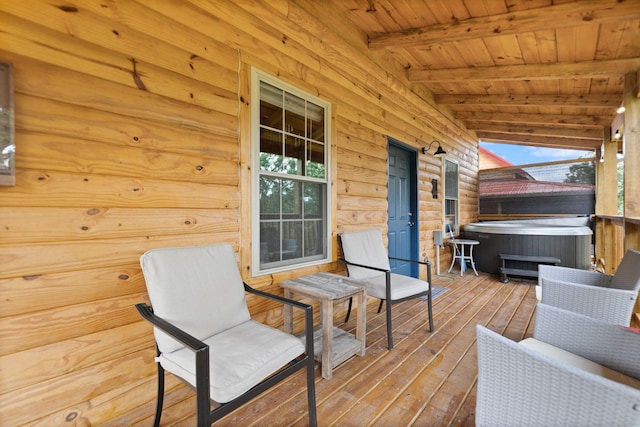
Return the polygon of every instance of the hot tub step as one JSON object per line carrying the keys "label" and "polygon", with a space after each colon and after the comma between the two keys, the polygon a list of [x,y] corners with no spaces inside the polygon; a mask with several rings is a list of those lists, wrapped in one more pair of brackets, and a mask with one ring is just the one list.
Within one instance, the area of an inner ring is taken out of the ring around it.
{"label": "hot tub step", "polygon": [[[538,277],[538,264],[549,264],[556,265],[560,264],[561,260],[555,257],[521,255],[511,254],[504,254],[500,253],[499,256],[503,266],[499,269],[502,276],[502,283],[508,283],[508,275],[512,275],[528,277]],[[524,263],[530,263],[536,268],[534,269],[517,268],[507,267],[507,262],[510,261]]]}

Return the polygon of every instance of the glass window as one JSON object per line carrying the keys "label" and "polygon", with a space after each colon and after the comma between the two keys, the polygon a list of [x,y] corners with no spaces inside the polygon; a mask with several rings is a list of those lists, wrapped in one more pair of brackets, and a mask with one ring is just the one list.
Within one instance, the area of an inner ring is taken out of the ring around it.
{"label": "glass window", "polygon": [[254,87],[259,87],[259,111],[254,104],[252,119],[253,135],[258,136],[254,142],[254,201],[253,216],[255,241],[260,243],[253,246],[254,274],[287,269],[296,266],[327,261],[330,253],[328,228],[329,220],[328,194],[329,188],[327,165],[329,143],[327,128],[329,113],[329,104],[260,72],[254,70]]}
{"label": "glass window", "polygon": [[446,236],[450,237],[452,232],[456,237],[459,233],[459,179],[458,164],[448,159],[444,159],[443,167],[444,181],[444,223]]}

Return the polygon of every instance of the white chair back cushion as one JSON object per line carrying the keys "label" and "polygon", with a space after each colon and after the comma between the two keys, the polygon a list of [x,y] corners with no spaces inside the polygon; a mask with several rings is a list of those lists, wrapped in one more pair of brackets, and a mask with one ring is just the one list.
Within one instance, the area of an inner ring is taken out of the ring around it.
{"label": "white chair back cushion", "polygon": [[[226,243],[218,245],[176,248],[166,248],[150,250],[141,256],[140,261],[152,307],[155,314],[200,340],[204,340],[220,332],[231,328],[251,318],[246,304],[243,283],[240,276],[232,247]],[[171,352],[183,347],[182,344],[160,331],[154,330],[160,352]]]}
{"label": "white chair back cushion", "polygon": [[[344,233],[340,235],[344,258],[349,262],[390,270],[390,266],[388,256],[382,240],[382,235],[379,229],[372,229],[363,231]],[[349,273],[349,277],[358,280],[364,280],[384,273],[379,271],[352,266],[347,264],[347,268]]]}
{"label": "white chair back cushion", "polygon": [[627,290],[640,290],[640,252],[633,250],[627,250],[616,271],[610,283],[611,288]]}

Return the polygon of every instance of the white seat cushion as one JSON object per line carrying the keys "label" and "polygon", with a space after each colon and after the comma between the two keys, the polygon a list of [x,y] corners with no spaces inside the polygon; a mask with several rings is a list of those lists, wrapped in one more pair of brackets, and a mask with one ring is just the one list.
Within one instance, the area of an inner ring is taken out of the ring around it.
{"label": "white seat cushion", "polygon": [[[203,341],[210,347],[210,386],[211,399],[220,403],[225,403],[241,395],[259,382],[277,371],[289,362],[305,352],[305,347],[301,340],[293,336],[255,321],[250,320],[209,338]],[[195,352],[185,348],[169,353],[162,353],[158,360],[165,369],[195,386]]]}
{"label": "white seat cushion", "polygon": [[600,376],[616,382],[640,389],[640,380],[634,378],[623,374],[617,371],[613,370],[587,359],[557,347],[534,338],[528,338],[519,342],[519,344],[557,360],[583,370]]}
{"label": "white seat cushion", "polygon": [[[428,291],[429,287],[428,283],[419,279],[394,273],[391,273],[391,300],[398,300]],[[386,280],[384,272],[373,277],[369,277],[365,279],[361,279],[366,285],[367,295],[377,298],[386,299]]]}

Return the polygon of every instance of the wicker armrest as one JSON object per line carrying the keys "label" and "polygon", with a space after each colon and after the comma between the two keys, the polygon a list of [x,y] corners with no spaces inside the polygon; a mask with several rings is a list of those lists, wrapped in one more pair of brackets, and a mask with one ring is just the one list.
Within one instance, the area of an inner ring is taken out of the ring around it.
{"label": "wicker armrest", "polygon": [[534,338],[565,350],[640,380],[640,333],[584,315],[544,304],[537,304]]}
{"label": "wicker armrest", "polygon": [[629,326],[635,302],[638,292],[582,284],[547,278],[541,278],[542,303],[589,316],[612,324]]}
{"label": "wicker armrest", "polygon": [[576,425],[638,425],[640,421],[640,390],[615,382],[564,363],[519,344],[478,325],[477,329],[478,361],[478,379],[476,409],[476,426],[501,426],[524,425],[553,426]]}
{"label": "wicker armrest", "polygon": [[609,284],[613,276],[597,272],[573,268],[540,264],[538,269],[539,273],[539,284],[541,285],[543,279],[547,279],[558,280],[568,282],[579,283],[585,285],[608,287]]}

